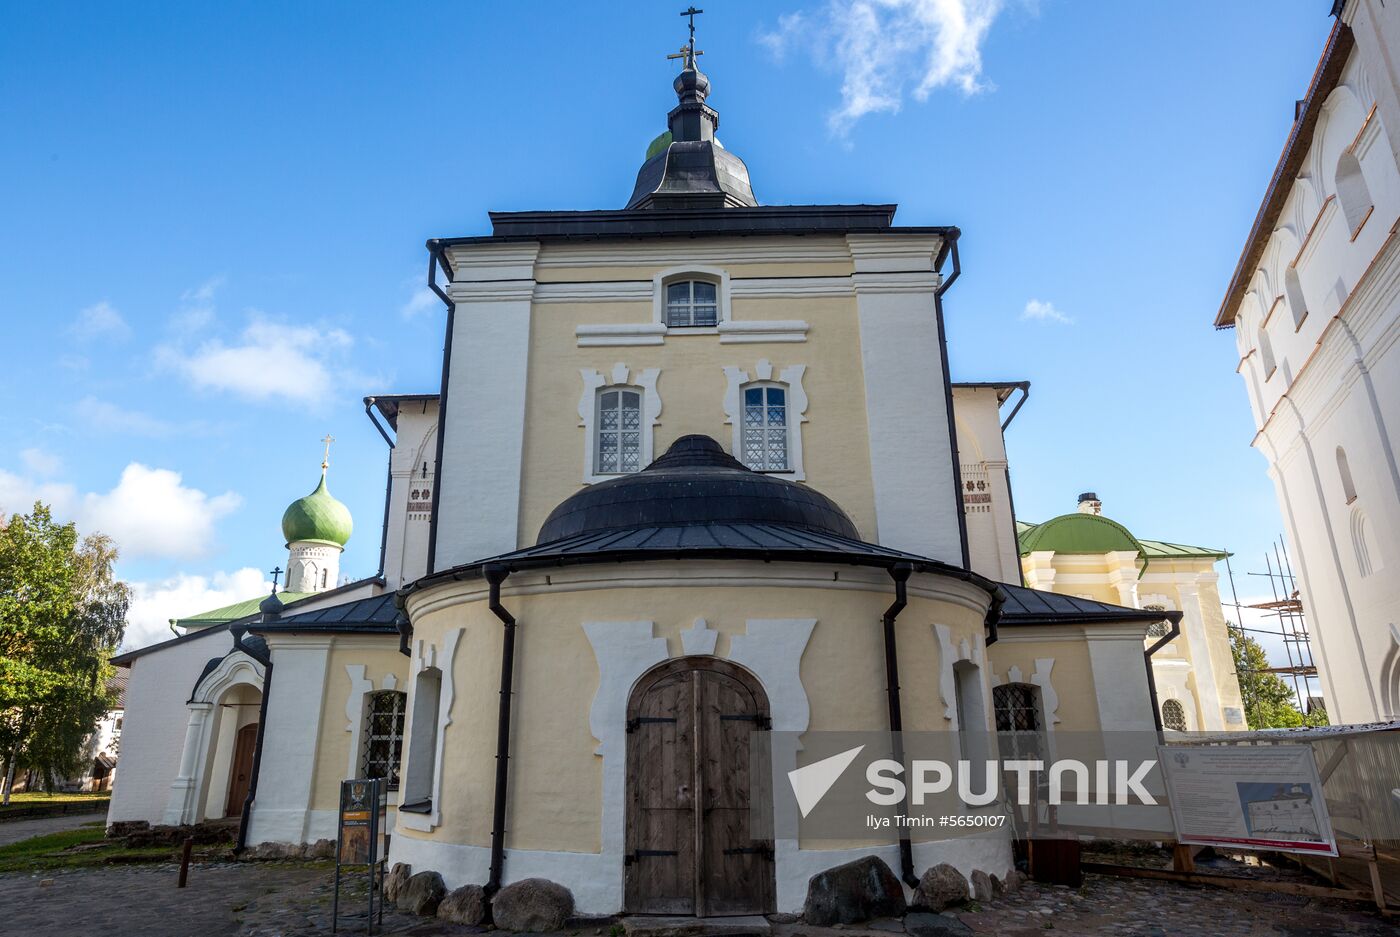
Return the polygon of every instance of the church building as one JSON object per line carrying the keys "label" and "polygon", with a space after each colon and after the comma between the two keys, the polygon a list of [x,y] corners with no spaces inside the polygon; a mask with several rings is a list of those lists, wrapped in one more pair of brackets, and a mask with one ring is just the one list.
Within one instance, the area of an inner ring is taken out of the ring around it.
{"label": "church building", "polygon": [[448,309],[439,392],[366,398],[366,410],[390,448],[379,572],[368,579],[338,585],[336,562],[353,524],[322,478],[283,518],[289,590],[261,602],[184,620],[182,636],[117,658],[131,669],[122,764],[109,819],[177,823],[238,816],[244,844],[331,839],[340,780],[370,775],[389,779],[392,861],[439,872],[450,887],[544,877],[570,888],[580,912],[727,915],[800,910],[812,874],[873,853],[909,884],[937,862],[1004,876],[1013,863],[1010,830],[959,838],[878,836],[833,842],[774,837],[751,824],[805,756],[793,749],[755,757],[752,733],[938,731],[951,741],[1008,728],[1036,733],[1050,751],[1057,733],[1157,729],[1152,654],[1182,634],[1183,593],[1151,609],[1158,587],[1083,596],[1022,585],[1022,568],[1043,576],[1040,549],[1025,555],[1011,507],[1001,413],[1021,384],[954,383],[949,374],[942,301],[960,273],[957,227],[895,225],[896,205],[761,205],[744,161],[715,138],[720,119],[691,41],[674,84],[676,102],[619,209],[491,213],[489,232],[429,240],[429,283]]}

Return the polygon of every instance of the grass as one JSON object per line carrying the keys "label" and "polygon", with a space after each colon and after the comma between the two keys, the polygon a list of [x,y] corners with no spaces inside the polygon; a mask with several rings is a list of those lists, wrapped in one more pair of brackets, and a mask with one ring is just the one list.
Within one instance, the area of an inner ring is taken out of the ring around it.
{"label": "grass", "polygon": [[[168,846],[127,847],[120,841],[106,842],[103,821],[99,820],[75,829],[35,837],[0,847],[0,873],[27,872],[94,867],[115,864],[145,863],[169,861],[178,858],[179,850]],[[196,858],[203,859],[210,857],[204,850],[196,850]],[[74,847],[97,846],[73,852]],[[207,848],[222,851],[222,847]]]}
{"label": "grass", "polygon": [[26,792],[12,793],[10,805],[6,806],[0,805],[0,817],[9,812],[38,807],[56,806],[75,803],[107,803],[110,799],[110,792]]}

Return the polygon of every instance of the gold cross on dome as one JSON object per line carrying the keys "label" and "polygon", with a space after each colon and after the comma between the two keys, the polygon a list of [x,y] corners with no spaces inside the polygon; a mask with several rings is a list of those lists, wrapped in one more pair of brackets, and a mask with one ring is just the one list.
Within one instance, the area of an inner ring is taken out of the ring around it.
{"label": "gold cross on dome", "polygon": [[333,436],[328,434],[320,440],[324,443],[325,447],[322,466],[323,470],[327,469],[329,464],[329,450],[331,445],[335,440]]}

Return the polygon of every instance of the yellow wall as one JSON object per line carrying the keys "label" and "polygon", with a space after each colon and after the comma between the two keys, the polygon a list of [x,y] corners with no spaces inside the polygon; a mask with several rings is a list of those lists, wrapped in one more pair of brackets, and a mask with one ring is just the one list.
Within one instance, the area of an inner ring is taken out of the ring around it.
{"label": "yellow wall", "polygon": [[1056,714],[1061,721],[1053,726],[1053,731],[1096,732],[1100,727],[1095,683],[1086,639],[1082,637],[1066,637],[1026,642],[1018,632],[1035,632],[1034,628],[1004,628],[1000,631],[1003,638],[988,649],[992,672],[1005,683],[1011,666],[1019,667],[1024,683],[1036,672],[1036,658],[1050,658],[1054,660],[1050,682],[1057,691],[1058,707]]}
{"label": "yellow wall", "polygon": [[[745,633],[747,619],[812,617],[818,619],[801,662],[801,678],[811,707],[811,731],[884,729],[887,725],[883,643],[879,616],[892,599],[888,587],[876,591],[812,587],[687,585],[672,581],[664,588],[622,587],[508,596],[502,601],[519,620],[513,725],[508,846],[512,848],[596,852],[600,849],[602,763],[588,721],[601,674],[582,625],[588,621],[651,621],[673,657],[682,654],[681,635],[700,616],[719,634],[716,655],[726,657],[732,635]],[[447,628],[465,629],[454,659],[455,702],[444,745],[442,823],[432,834],[400,833],[480,846],[489,846],[502,626],[479,599],[413,615],[416,640],[439,641]],[[932,623],[949,624],[957,640],[980,641],[982,613],[946,602],[913,597],[897,624],[905,717],[908,730],[947,728],[938,691],[939,660]]]}

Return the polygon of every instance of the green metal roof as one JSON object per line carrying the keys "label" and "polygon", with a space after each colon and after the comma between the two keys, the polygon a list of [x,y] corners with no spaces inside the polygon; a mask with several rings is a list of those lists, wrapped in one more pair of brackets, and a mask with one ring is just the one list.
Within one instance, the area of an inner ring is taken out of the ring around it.
{"label": "green metal roof", "polygon": [[[1232,554],[1223,550],[1138,538],[1134,538],[1146,559],[1195,558],[1223,559]],[[1016,526],[1021,555],[1027,554],[1033,550],[1046,550],[1053,549],[1057,552],[1082,553],[1107,552],[1107,550],[1081,550],[1041,545],[1047,542],[1044,538],[1032,535],[1039,529],[1064,518],[1057,518],[1045,524],[1036,524],[1018,520]],[[1132,547],[1113,547],[1109,549],[1132,549]],[[1107,521],[1117,527],[1122,527],[1114,522]],[[1078,516],[1099,517],[1094,515],[1078,515]],[[1073,517],[1077,515],[1065,515],[1064,517]]]}
{"label": "green metal roof", "polygon": [[1057,517],[1036,526],[1020,536],[1021,552],[1051,551],[1070,554],[1100,554],[1117,551],[1144,553],[1142,545],[1133,534],[1120,524],[1100,515],[1076,512]]}
{"label": "green metal roof", "polygon": [[320,482],[312,493],[293,502],[287,509],[282,519],[282,530],[287,544],[302,541],[320,542],[343,547],[350,537],[353,529],[353,522],[348,508],[328,492],[324,470]]}
{"label": "green metal roof", "polygon": [[[260,604],[266,596],[258,596],[222,607],[182,618],[172,620],[172,624],[181,628],[203,628],[243,618],[258,613]],[[313,595],[314,593],[282,591],[278,593],[278,598],[285,604]]]}

